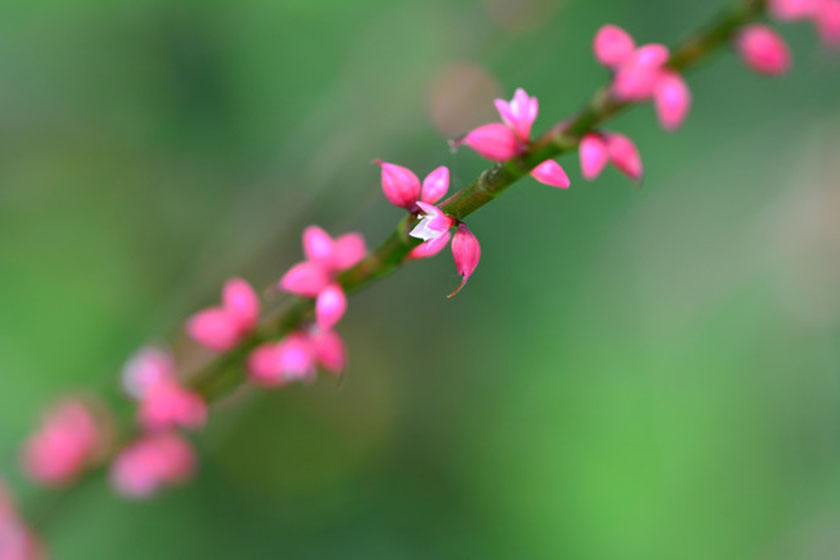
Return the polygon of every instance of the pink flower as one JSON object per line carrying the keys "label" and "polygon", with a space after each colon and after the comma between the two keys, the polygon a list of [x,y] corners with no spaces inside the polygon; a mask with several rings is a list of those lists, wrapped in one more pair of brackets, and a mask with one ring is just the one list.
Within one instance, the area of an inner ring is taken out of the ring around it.
{"label": "pink flower", "polygon": [[653,98],[660,123],[665,130],[672,131],[681,125],[690,109],[691,95],[687,85],[680,75],[666,67],[670,54],[666,46],[659,44],[649,44],[636,48],[634,40],[622,29],[613,25],[606,25],[597,32],[593,45],[596,59],[602,64],[613,70],[614,76],[612,87],[613,94],[618,98],[625,101],[641,101]]}
{"label": "pink flower", "polygon": [[771,75],[780,75],[786,73],[791,67],[791,56],[786,42],[772,29],[762,24],[754,24],[743,29],[739,34],[736,41],[738,50],[745,63],[758,72]]}
{"label": "pink flower", "polygon": [[187,333],[200,344],[212,350],[222,352],[232,348],[255,326],[259,316],[260,308],[259,299],[255,291],[245,280],[234,278],[226,283],[223,290],[222,306],[201,311],[195,314],[187,322]]}
{"label": "pink flower", "polygon": [[398,165],[385,162],[381,160],[374,160],[381,168],[381,184],[386,197],[394,205],[405,208],[412,212],[416,210],[416,203],[420,201],[431,204],[438,202],[446,193],[449,187],[450,177],[448,167],[440,166],[427,175],[422,184],[416,175],[409,169]]}
{"label": "pink flower", "polygon": [[146,436],[135,442],[121,452],[113,462],[110,473],[112,484],[119,493],[130,498],[148,498],[163,487],[175,484],[189,479],[193,473],[195,466],[194,452],[185,440],[173,433],[160,433]]}
{"label": "pink flower", "polygon": [[447,297],[452,297],[458,293],[464,286],[469,278],[472,274],[479,263],[481,251],[478,241],[465,224],[461,223],[452,240],[452,252],[458,274],[462,276],[461,284]]}
{"label": "pink flower", "polygon": [[0,560],[41,560],[45,558],[41,544],[35,536],[24,523],[18,514],[10,494],[0,480]]}
{"label": "pink flower", "polygon": [[[334,281],[339,273],[353,267],[363,259],[366,253],[366,247],[362,235],[351,233],[334,239],[322,229],[316,226],[310,226],[303,233],[303,249],[307,260],[292,267],[279,281],[279,289],[305,297],[316,298],[316,317],[319,324],[332,328],[340,319],[346,310],[346,296],[340,284]],[[435,186],[429,189],[439,188]]]}
{"label": "pink flower", "polygon": [[194,429],[202,427],[206,421],[207,411],[206,403],[198,394],[180,386],[177,380],[174,361],[170,354],[154,348],[147,348],[141,350],[128,361],[123,371],[123,384],[128,394],[139,401],[138,418],[140,424],[145,430],[162,431],[177,426]]}
{"label": "pink flower", "polygon": [[253,380],[263,386],[279,387],[294,381],[310,379],[314,376],[318,364],[329,372],[338,373],[344,369],[346,358],[344,343],[339,335],[333,331],[317,328],[307,332],[297,332],[291,334],[279,342],[263,344],[254,350],[249,357],[249,371]]}
{"label": "pink flower", "polygon": [[542,183],[559,188],[566,189],[570,187],[570,181],[565,171],[558,163],[553,160],[549,159],[540,164],[531,171],[531,176]]}
{"label": "pink flower", "polygon": [[517,88],[511,101],[509,102],[502,99],[496,99],[494,103],[503,121],[508,127],[515,132],[521,142],[527,143],[530,138],[530,134],[533,123],[536,119],[538,112],[538,101],[536,97],[529,96],[525,90],[521,88]]}
{"label": "pink flower", "polygon": [[441,252],[447,245],[451,239],[452,235],[448,230],[446,233],[436,238],[431,239],[417,246],[410,252],[408,257],[411,259],[416,259],[429,258],[434,256]]}
{"label": "pink flower", "polygon": [[840,47],[840,0],[771,0],[769,7],[771,15],[781,21],[790,21],[806,19],[812,20],[816,26],[823,43],[830,47]]}
{"label": "pink flower", "polygon": [[792,21],[814,17],[823,1],[819,0],[771,0],[768,7],[771,15],[775,18],[781,21]]}
{"label": "pink flower", "polygon": [[822,40],[825,45],[833,47],[840,47],[840,0],[823,0],[820,4],[816,16],[816,22]]}
{"label": "pink flower", "polygon": [[51,486],[62,486],[74,480],[92,461],[101,452],[104,445],[104,436],[91,412],[84,403],[76,399],[67,398],[46,414],[38,431],[26,441],[23,451],[23,465],[29,477],[39,483]]}
{"label": "pink flower", "polygon": [[591,181],[599,176],[607,162],[610,162],[626,175],[635,181],[640,181],[643,174],[643,167],[641,157],[635,144],[627,137],[618,133],[590,133],[583,137],[580,148],[580,160],[583,177]]}
{"label": "pink flower", "polygon": [[445,235],[450,230],[454,223],[452,219],[435,206],[424,202],[418,202],[421,211],[419,223],[409,232],[409,236],[427,241],[436,239]]}

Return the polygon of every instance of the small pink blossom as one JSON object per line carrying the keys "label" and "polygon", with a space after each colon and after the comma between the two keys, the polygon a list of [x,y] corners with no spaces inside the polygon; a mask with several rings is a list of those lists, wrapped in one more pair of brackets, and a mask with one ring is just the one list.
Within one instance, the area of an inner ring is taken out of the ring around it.
{"label": "small pink blossom", "polygon": [[816,24],[822,40],[825,45],[832,47],[840,47],[840,0],[823,0],[820,4],[816,16]]}
{"label": "small pink blossom", "polygon": [[691,105],[691,93],[683,78],[677,72],[665,71],[661,75],[656,84],[654,91],[654,102],[659,121],[663,129],[670,131],[676,130],[682,124],[688,113]]}
{"label": "small pink blossom", "polygon": [[[389,201],[398,206],[405,208],[411,212],[416,212],[418,203],[435,204],[447,193],[450,182],[450,176],[449,169],[444,166],[440,166],[427,175],[421,184],[417,176],[410,170],[404,167],[378,160],[374,161],[381,166],[382,171],[381,175],[382,187]],[[393,196],[394,192],[404,193],[399,196]]]}
{"label": "small pink blossom", "polygon": [[514,131],[521,142],[527,143],[529,140],[532,126],[538,114],[538,101],[536,97],[529,96],[523,88],[517,88],[510,102],[502,99],[496,99],[494,103],[504,123]]}
{"label": "small pink blossom", "polygon": [[343,340],[340,335],[333,331],[326,331],[318,330],[309,334],[309,340],[315,355],[316,360],[321,367],[332,373],[340,373],[346,368],[346,349]]}
{"label": "small pink blossom", "polygon": [[320,328],[324,330],[329,330],[339,321],[346,311],[347,305],[347,300],[344,292],[338,284],[330,284],[318,294],[316,301],[316,313],[317,323]]}
{"label": "small pink blossom", "polygon": [[418,202],[421,211],[420,220],[417,225],[409,232],[409,236],[427,241],[436,239],[448,233],[455,222],[436,206],[422,202]]}
{"label": "small pink blossom", "polygon": [[648,44],[637,49],[631,57],[617,69],[612,89],[619,98],[629,101],[640,101],[650,98],[655,91],[657,83],[660,79],[669,56],[669,51],[664,45],[656,44]]}
{"label": "small pink blossom", "polygon": [[643,165],[638,149],[629,138],[622,134],[610,132],[602,134],[594,133],[587,134],[582,140],[580,148],[580,158],[583,177],[590,181],[599,176],[607,162],[611,163],[626,175],[635,181],[640,181],[643,174]]}
{"label": "small pink blossom", "polygon": [[828,47],[840,47],[840,0],[771,0],[769,9],[772,16],[781,21],[789,21],[811,19],[816,26],[822,41]]}
{"label": "small pink blossom", "polygon": [[410,251],[408,258],[415,259],[429,258],[435,256],[445,249],[452,236],[451,232],[447,231],[446,233],[438,237],[429,240],[422,243]]}
{"label": "small pink blossom", "polygon": [[531,171],[531,176],[538,181],[545,184],[563,189],[567,189],[570,185],[570,181],[565,171],[556,161],[549,159],[540,164]]}
{"label": "small pink blossom", "polygon": [[207,410],[206,403],[198,394],[180,386],[177,380],[174,360],[170,354],[159,349],[147,348],[141,350],[129,360],[123,370],[123,385],[128,394],[139,401],[138,419],[143,429],[159,431],[178,426],[193,429],[202,427],[206,420]]}
{"label": "small pink blossom", "polygon": [[792,21],[814,17],[823,1],[819,0],[771,0],[768,9],[773,17],[781,21]]}
{"label": "small pink blossom", "polygon": [[306,261],[294,265],[282,278],[280,282],[279,287],[284,290],[305,297],[315,297],[331,282],[331,276],[330,271],[318,262]]}
{"label": "small pink blossom", "polygon": [[761,73],[772,75],[780,75],[786,73],[791,67],[791,57],[789,49],[786,43],[774,30],[767,26],[759,24],[754,24],[743,29],[739,34],[736,42],[741,57],[748,66]]}
{"label": "small pink blossom", "polygon": [[258,319],[260,306],[257,294],[247,282],[238,278],[233,278],[226,283],[223,290],[222,306],[201,311],[193,315],[187,322],[187,332],[195,341],[209,349],[220,352],[227,351],[238,343],[255,325]]}
{"label": "small pink blossom", "polygon": [[315,328],[307,332],[295,332],[278,342],[264,344],[253,350],[249,358],[249,371],[252,379],[263,386],[279,387],[294,381],[313,378],[318,364],[330,372],[337,373],[343,370],[346,360],[344,343],[339,335],[333,331]]}
{"label": "small pink blossom", "polygon": [[24,523],[19,514],[10,494],[0,480],[0,560],[43,560],[45,556],[40,542]]}
{"label": "small pink blossom", "polygon": [[515,131],[503,123],[492,123],[475,128],[464,137],[452,145],[466,144],[482,156],[493,161],[505,161],[515,156],[520,151],[520,144]]}
{"label": "small pink blossom", "polygon": [[23,451],[23,464],[28,476],[37,482],[50,486],[63,486],[77,478],[80,474],[102,450],[104,443],[104,437],[93,415],[86,405],[77,399],[67,398],[46,414],[38,431],[26,441]]}
{"label": "small pink blossom", "polygon": [[619,27],[614,25],[604,25],[596,34],[593,44],[593,50],[598,61],[603,65],[612,68],[617,68],[629,61],[635,51],[635,43],[632,37],[625,31]]}
{"label": "small pink blossom", "polygon": [[458,228],[452,240],[451,248],[457,271],[462,277],[461,283],[448,297],[452,297],[458,293],[464,286],[469,278],[473,273],[479,263],[481,252],[480,246],[477,239],[470,231],[465,224],[461,223]]}
{"label": "small pink blossom", "polygon": [[164,487],[188,480],[193,474],[195,467],[195,458],[193,450],[184,439],[173,433],[159,433],[146,436],[135,442],[121,452],[113,462],[110,474],[112,483],[117,491],[125,497],[140,499],[149,497]]}

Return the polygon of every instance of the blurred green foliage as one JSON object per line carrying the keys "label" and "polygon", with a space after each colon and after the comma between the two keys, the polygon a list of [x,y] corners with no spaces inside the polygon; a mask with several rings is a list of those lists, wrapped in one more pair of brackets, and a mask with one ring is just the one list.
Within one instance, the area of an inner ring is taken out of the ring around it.
{"label": "blurred green foliage", "polygon": [[[197,441],[204,460],[196,483],[141,505],[119,501],[99,479],[61,503],[45,532],[56,558],[554,558],[636,560],[834,559],[840,547],[840,168],[840,63],[818,49],[812,28],[786,26],[798,62],[791,76],[776,81],[752,75],[728,52],[690,77],[696,103],[685,128],[672,137],[658,130],[649,107],[635,109],[611,124],[639,142],[649,174],[640,192],[612,169],[593,185],[582,182],[573,156],[562,159],[574,182],[567,193],[526,180],[469,220],[483,247],[482,263],[467,288],[453,301],[444,298],[458,281],[449,256],[413,265],[356,298],[341,329],[348,339],[351,364],[344,383],[323,382],[226,404]],[[299,258],[299,231],[313,222],[335,233],[357,228],[374,243],[388,233],[401,215],[380,196],[375,156],[425,172],[442,163],[450,166],[457,189],[487,165],[472,153],[449,154],[434,109],[457,92],[466,63],[486,82],[448,113],[475,125],[488,118],[494,80],[506,96],[522,85],[542,101],[537,131],[566,116],[606,79],[590,55],[591,37],[602,22],[620,23],[642,41],[675,42],[725,3],[687,0],[419,0],[160,2],[3,2],[0,34],[0,470],[24,499],[36,493],[17,473],[16,448],[44,405],[64,391],[88,388],[113,393],[122,360],[141,344],[179,337],[181,318],[211,302],[225,277],[241,273],[262,287]],[[456,62],[453,84],[440,76]]]}

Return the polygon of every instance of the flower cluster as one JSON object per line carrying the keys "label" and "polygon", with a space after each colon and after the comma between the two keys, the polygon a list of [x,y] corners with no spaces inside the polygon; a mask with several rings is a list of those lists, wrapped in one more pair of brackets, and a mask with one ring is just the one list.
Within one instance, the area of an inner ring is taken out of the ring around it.
{"label": "flower cluster", "polygon": [[2,481],[0,481],[0,560],[41,560],[45,558],[40,542],[22,520],[19,515],[11,496]]}

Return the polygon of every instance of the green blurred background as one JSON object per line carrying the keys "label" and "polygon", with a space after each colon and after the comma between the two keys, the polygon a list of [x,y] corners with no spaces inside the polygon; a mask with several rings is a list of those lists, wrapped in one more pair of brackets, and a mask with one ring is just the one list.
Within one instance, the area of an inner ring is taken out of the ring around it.
{"label": "green blurred background", "polygon": [[[197,482],[140,505],[115,499],[100,479],[61,503],[44,532],[55,558],[572,558],[578,560],[837,559],[840,540],[840,59],[821,51],[809,25],[785,26],[797,60],[792,75],[780,81],[757,77],[726,52],[691,76],[695,107],[683,130],[670,137],[657,128],[650,106],[632,110],[609,126],[632,135],[642,150],[648,173],[640,192],[612,168],[594,184],[581,181],[575,156],[562,159],[574,183],[566,192],[525,180],[468,221],[483,245],[482,262],[466,289],[452,301],[444,298],[458,280],[449,254],[411,266],[354,299],[341,329],[350,347],[347,379],[228,401],[197,440],[203,460]],[[620,24],[642,41],[677,42],[727,0],[358,0],[57,2],[7,0],[0,15],[0,470],[24,500],[40,496],[17,472],[17,447],[47,402],[66,391],[89,388],[113,393],[121,362],[143,343],[179,339],[182,317],[216,300],[222,280],[237,273],[264,287],[300,257],[299,231],[314,222],[335,233],[356,229],[376,244],[402,215],[381,196],[375,156],[425,173],[442,163],[452,167],[454,189],[463,186],[487,165],[473,153],[450,154],[443,139],[494,119],[490,100],[522,85],[542,102],[536,132],[569,114],[606,79],[590,53],[591,36],[605,21]]]}

